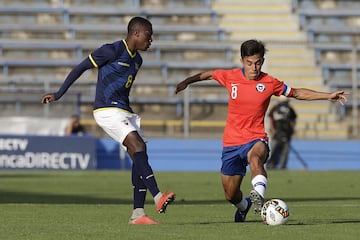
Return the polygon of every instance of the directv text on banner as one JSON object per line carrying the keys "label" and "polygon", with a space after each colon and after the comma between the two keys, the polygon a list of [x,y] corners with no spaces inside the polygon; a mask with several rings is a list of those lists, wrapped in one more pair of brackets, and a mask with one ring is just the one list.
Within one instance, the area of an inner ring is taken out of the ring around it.
{"label": "directv text on banner", "polygon": [[24,136],[0,136],[0,169],[42,169],[65,170],[79,170],[92,169],[96,168],[96,139],[93,137],[62,137]]}

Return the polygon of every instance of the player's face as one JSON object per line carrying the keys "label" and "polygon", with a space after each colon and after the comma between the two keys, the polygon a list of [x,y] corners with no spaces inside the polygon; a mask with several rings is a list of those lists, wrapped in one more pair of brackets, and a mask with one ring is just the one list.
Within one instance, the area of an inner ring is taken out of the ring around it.
{"label": "player's face", "polygon": [[137,34],[137,49],[140,50],[145,51],[151,46],[152,40],[152,36],[153,32],[151,27],[143,27],[145,28],[141,28],[139,32]]}
{"label": "player's face", "polygon": [[250,80],[255,80],[259,77],[261,73],[261,69],[264,61],[264,58],[258,55],[254,55],[252,56],[247,56],[241,59],[244,70],[245,77]]}

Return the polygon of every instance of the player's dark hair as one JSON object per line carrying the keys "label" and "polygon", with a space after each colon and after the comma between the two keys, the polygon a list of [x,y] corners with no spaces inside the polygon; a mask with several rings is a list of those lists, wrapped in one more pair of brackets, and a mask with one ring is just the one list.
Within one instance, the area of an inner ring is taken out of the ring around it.
{"label": "player's dark hair", "polygon": [[128,26],[128,33],[132,32],[133,31],[139,30],[139,28],[144,27],[151,28],[152,30],[152,25],[150,21],[144,18],[140,17],[134,17],[129,21]]}
{"label": "player's dark hair", "polygon": [[266,49],[265,50],[265,45],[260,41],[258,40],[253,39],[243,42],[240,48],[241,56],[243,58],[249,56],[259,55],[260,57],[264,57]]}

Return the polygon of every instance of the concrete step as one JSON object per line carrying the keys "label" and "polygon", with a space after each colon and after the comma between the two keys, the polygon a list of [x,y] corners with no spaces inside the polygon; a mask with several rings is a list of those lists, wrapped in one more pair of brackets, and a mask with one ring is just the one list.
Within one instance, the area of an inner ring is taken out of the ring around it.
{"label": "concrete step", "polygon": [[344,129],[344,124],[337,122],[320,122],[316,123],[312,122],[297,122],[296,126],[296,130],[318,130],[338,130],[342,131],[346,130],[346,126]]}
{"label": "concrete step", "polygon": [[254,38],[256,39],[260,39],[265,42],[270,41],[305,41],[307,38],[306,34],[300,32],[286,31],[282,32],[272,31],[242,31],[244,32],[239,31],[239,32],[234,29],[233,28],[233,32],[229,34],[229,38],[233,41],[243,41]]}
{"label": "concrete step", "polygon": [[212,3],[215,4],[237,4],[260,5],[264,5],[269,4],[269,2],[273,4],[290,4],[291,2],[291,0],[270,0],[272,1],[266,0],[258,0],[250,2],[247,0],[213,0]]}
{"label": "concrete step", "polygon": [[287,32],[291,32],[298,33],[297,28],[298,30],[298,26],[293,24],[288,24],[280,22],[263,23],[263,22],[247,24],[246,23],[244,24],[240,22],[221,22],[220,26],[225,28],[229,31],[257,31],[264,32],[275,31],[281,33]]}
{"label": "concrete step", "polygon": [[294,138],[307,139],[329,140],[343,140],[348,139],[349,134],[347,129],[343,129],[345,130],[303,130],[297,131]]}
{"label": "concrete step", "polygon": [[295,15],[289,14],[288,12],[280,13],[271,13],[273,12],[260,14],[255,12],[248,11],[240,14],[238,13],[225,13],[221,15],[221,21],[223,22],[227,22],[232,21],[238,23],[254,24],[261,23],[283,22],[285,24],[294,25],[298,23],[298,17]]}
{"label": "concrete step", "polygon": [[239,1],[231,3],[225,3],[221,1],[222,2],[216,2],[212,4],[212,8],[214,9],[220,13],[235,13],[233,12],[244,13],[250,12],[259,13],[265,13],[265,14],[270,12],[273,13],[287,13],[291,12],[291,5],[287,3],[274,4],[273,5],[271,1],[267,1],[266,3],[260,3],[256,1],[252,2],[256,4],[252,4],[247,1],[246,3],[242,3]]}
{"label": "concrete step", "polygon": [[288,72],[306,73],[313,73],[314,71],[314,67],[312,66],[296,66],[296,64],[290,64],[290,63],[286,65],[289,67],[280,66],[276,66],[274,65],[268,66],[268,70],[271,72],[279,72],[281,71],[285,73]]}

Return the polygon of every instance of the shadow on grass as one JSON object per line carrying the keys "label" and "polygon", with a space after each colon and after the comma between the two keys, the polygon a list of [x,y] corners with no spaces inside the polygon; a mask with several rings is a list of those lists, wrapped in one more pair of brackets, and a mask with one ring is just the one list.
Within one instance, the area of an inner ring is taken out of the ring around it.
{"label": "shadow on grass", "polygon": [[[121,204],[132,204],[134,201],[130,198],[117,198],[101,197],[82,195],[52,194],[29,192],[22,192],[0,191],[0,204],[13,203],[53,204]],[[177,198],[174,204],[181,205],[217,205],[228,204],[225,199],[183,199]],[[317,201],[321,202],[328,201],[337,201],[356,200],[360,200],[360,198],[352,197],[344,198],[339,197],[337,198],[300,198],[286,199],[287,202],[298,202]],[[148,202],[153,202],[148,192]]]}
{"label": "shadow on grass", "polygon": [[[331,219],[324,219],[320,220],[311,220],[311,222],[305,222],[307,223],[302,222],[290,221],[283,225],[281,227],[287,227],[305,226],[320,225],[325,224],[323,225],[334,224],[354,224],[360,223],[360,220],[348,219],[341,219],[337,220]],[[243,223],[235,223],[232,221],[216,221],[210,222],[212,221],[196,222],[190,222],[176,223],[176,225],[202,225],[231,224],[242,224],[240,225],[247,224],[252,224],[254,223],[263,225],[267,227],[279,227],[281,226],[272,226],[264,224],[263,224],[261,220],[247,220]]]}
{"label": "shadow on grass", "polygon": [[15,169],[15,173],[11,172],[14,170],[10,170],[8,171],[1,171],[0,174],[0,179],[7,179],[5,178],[13,179],[24,179],[29,178],[33,179],[40,178],[45,178],[54,177],[50,175],[47,173],[51,173],[51,171],[47,172],[39,173],[30,171],[26,173],[25,172],[21,172],[17,173]]}
{"label": "shadow on grass", "polygon": [[324,198],[320,197],[318,198],[314,197],[316,198],[284,198],[284,201],[289,202],[309,202],[332,201],[347,201],[360,200],[360,197],[330,197]]}
{"label": "shadow on grass", "polygon": [[[20,204],[76,204],[114,204],[125,205],[132,204],[133,200],[129,198],[127,199],[116,198],[98,197],[82,195],[51,194],[30,192],[20,192],[0,191],[0,204],[7,204],[11,203]],[[189,201],[182,199],[177,199],[175,204],[182,205],[192,205],[196,204],[203,205],[227,204],[226,200],[193,200]],[[147,203],[153,203],[150,193],[148,193]]]}
{"label": "shadow on grass", "polygon": [[38,204],[131,204],[133,203],[132,199],[125,199],[94,197],[90,196],[70,195],[50,194],[40,193],[26,192],[28,193],[22,192],[18,192],[0,191],[0,204],[11,203],[16,203],[21,204],[19,203]]}
{"label": "shadow on grass", "polygon": [[309,220],[309,222],[302,222],[294,220],[290,222],[286,223],[286,225],[291,226],[303,226],[310,225],[333,224],[349,224],[360,223],[360,219],[340,219],[336,220],[332,219],[319,219],[315,220],[311,219],[313,220]]}

